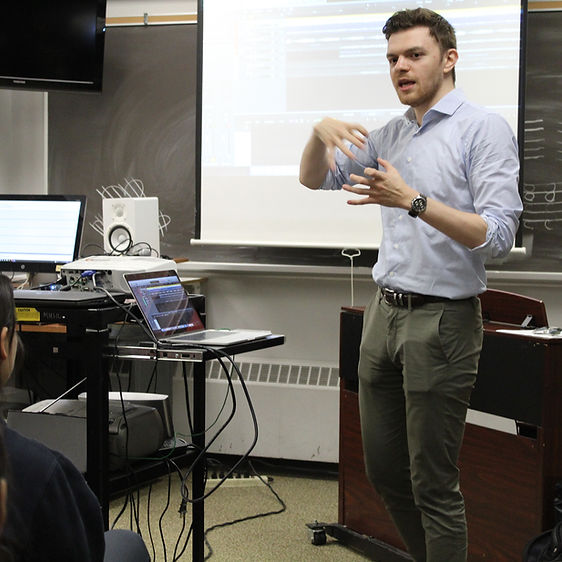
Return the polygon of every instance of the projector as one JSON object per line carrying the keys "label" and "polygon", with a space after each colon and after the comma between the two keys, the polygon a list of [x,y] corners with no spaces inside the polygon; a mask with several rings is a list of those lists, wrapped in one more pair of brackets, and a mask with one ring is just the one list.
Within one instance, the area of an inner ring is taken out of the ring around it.
{"label": "projector", "polygon": [[66,278],[66,285],[78,290],[94,290],[94,281],[91,275],[85,272],[95,272],[95,287],[102,287],[109,291],[131,294],[123,275],[127,273],[166,270],[177,270],[177,264],[172,260],[147,256],[90,256],[66,264],[61,267],[61,277]]}

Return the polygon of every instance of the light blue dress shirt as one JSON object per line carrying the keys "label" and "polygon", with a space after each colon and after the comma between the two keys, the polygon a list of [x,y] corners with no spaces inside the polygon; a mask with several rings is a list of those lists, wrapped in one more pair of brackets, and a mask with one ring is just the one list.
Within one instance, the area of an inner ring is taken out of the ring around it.
{"label": "light blue dress shirt", "polygon": [[412,108],[383,127],[370,133],[365,150],[351,147],[357,158],[353,160],[336,150],[336,171],[329,171],[323,184],[322,189],[340,189],[342,185],[352,183],[349,178],[350,173],[362,175],[365,167],[378,167],[375,160],[380,156],[394,166],[408,185],[427,196],[460,210],[479,214],[487,222],[487,235],[485,244],[471,250],[417,218],[410,217],[405,209],[381,207],[383,234],[377,262],[373,268],[373,279],[378,285],[401,291],[459,299],[479,294],[486,289],[485,260],[489,257],[504,257],[512,248],[522,209],[518,188],[519,165],[517,144],[510,127],[503,117],[467,101],[462,93],[455,89],[446,95],[424,115],[422,125],[418,126]]}

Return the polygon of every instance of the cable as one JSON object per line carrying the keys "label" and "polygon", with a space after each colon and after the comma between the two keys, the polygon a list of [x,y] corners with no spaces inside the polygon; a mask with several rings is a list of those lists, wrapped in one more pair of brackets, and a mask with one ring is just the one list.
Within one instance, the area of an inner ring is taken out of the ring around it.
{"label": "cable", "polygon": [[166,504],[162,513],[159,519],[158,525],[160,534],[161,542],[163,547],[164,555],[164,562],[167,562],[167,558],[166,545],[162,525],[162,520],[170,505],[171,491],[171,473],[169,470],[168,475],[168,487]]}
{"label": "cable", "polygon": [[214,420],[200,433],[196,433],[193,428],[191,410],[189,399],[189,394],[186,373],[185,367],[185,363],[183,364],[184,368],[183,370],[184,376],[184,392],[186,399],[186,413],[190,430],[191,437],[196,436],[202,435],[206,435],[218,422],[226,406],[228,398],[230,395],[230,388],[227,388],[224,399]]}
{"label": "cable", "polygon": [[[125,462],[126,466],[130,468],[129,459],[129,425],[127,421],[125,406],[125,400],[124,402],[122,387],[121,382],[121,378],[118,372],[116,373],[119,390],[119,396],[121,408],[121,412],[124,420],[125,434]],[[132,469],[130,473],[133,473]]]}
{"label": "cable", "polygon": [[191,412],[187,379],[187,367],[184,361],[182,364],[182,371],[184,386],[184,390],[186,405],[186,412],[189,429],[192,436],[194,435],[194,431]]}
{"label": "cable", "polygon": [[283,513],[286,509],[286,504],[279,495],[273,488],[270,483],[263,479],[261,475],[256,471],[250,460],[248,460],[248,464],[255,476],[257,476],[260,480],[271,492],[275,497],[281,506],[280,509],[256,514],[240,518],[214,525],[205,530],[204,539],[209,553],[205,556],[204,560],[208,560],[212,556],[213,552],[212,548],[208,540],[208,534],[214,530],[233,525],[238,523],[260,518]]}
{"label": "cable", "polygon": [[112,530],[115,526],[121,517],[124,513],[127,507],[128,503],[128,493],[125,497],[125,501],[122,507],[116,516],[111,526]]}
{"label": "cable", "polygon": [[131,245],[128,251],[128,255],[146,255],[145,253],[141,253],[142,251],[135,250],[136,247],[143,247],[147,249],[149,256],[155,255],[155,257],[160,257],[159,252],[147,242],[138,242]]}
{"label": "cable", "polygon": [[[166,562],[168,557],[166,547],[166,543],[163,530],[163,519],[169,508],[171,495],[171,479],[170,462],[165,457],[162,458],[146,459],[166,462],[168,469],[168,487],[167,502],[160,516],[158,525],[159,529],[160,539],[164,553],[164,561]],[[116,301],[112,296],[105,288],[96,286],[94,273],[92,277],[94,285],[94,290],[101,291],[107,294],[125,313],[125,319],[132,318],[144,331],[151,340],[157,343],[141,321],[132,311],[132,306],[127,307]],[[116,373],[119,389],[121,402],[122,414],[125,420],[126,442],[125,446],[126,456],[126,464],[128,468],[130,476],[134,478],[135,472],[129,460],[137,460],[129,458],[129,433],[124,404],[121,380],[119,370]],[[131,509],[131,518],[132,516],[140,533],[139,511],[140,507],[138,499],[136,507],[131,492],[127,495],[129,501],[125,503],[118,518],[122,515],[128,503]],[[154,560],[156,556],[154,541],[150,519],[150,508],[148,505],[147,520],[148,529]],[[185,514],[183,514],[184,520],[180,534],[174,552],[174,557],[178,548],[185,529]],[[118,345],[118,338],[121,333],[121,329],[115,340],[116,349]],[[186,539],[186,545],[189,540],[191,533],[191,527]],[[153,379],[152,375],[149,384],[149,389]],[[173,450],[167,453],[167,457],[172,454]],[[186,549],[185,544],[180,554]],[[173,466],[177,469],[177,465],[173,462]],[[157,367],[156,362],[153,375]],[[149,496],[150,500],[151,486]],[[132,519],[130,525],[132,528]]]}
{"label": "cable", "polygon": [[87,380],[87,376],[83,378],[69,389],[65,390],[64,392],[54,399],[40,410],[39,409],[39,413],[42,413],[49,408],[55,404],[65,396],[71,392]]}
{"label": "cable", "polygon": [[[158,344],[158,342],[151,332],[145,325],[143,320],[133,313],[132,310],[136,303],[132,303],[127,306],[119,302],[106,288],[96,285],[95,276],[100,272],[95,272],[92,277],[94,288],[94,290],[98,292],[102,292],[108,296],[113,303],[124,311],[126,315],[125,320],[129,317],[133,319],[136,324],[140,326],[147,336],[154,344]],[[116,349],[117,345],[114,346]]]}
{"label": "cable", "polygon": [[175,562],[181,559],[181,557],[185,551],[189,542],[193,529],[193,523],[190,525],[188,533],[184,544],[181,551],[176,555],[177,549],[179,546],[179,541],[185,527],[185,513],[183,516],[183,523],[182,530],[179,537],[174,550],[174,556],[173,561]]}
{"label": "cable", "polygon": [[[236,410],[236,398],[230,375],[219,355],[220,350],[210,349],[213,352],[226,373],[229,390],[231,394],[233,405],[231,412],[227,419],[203,449],[199,453],[189,469],[187,471],[183,479],[181,488],[182,500],[180,510],[185,510],[186,503],[194,503],[198,501],[203,501],[222,484],[224,480],[220,482],[207,494],[205,494],[199,498],[189,499],[187,489],[185,484],[189,475],[192,473],[194,468],[201,460],[207,452],[209,448],[231,421]],[[203,348],[208,346],[199,346]],[[235,467],[231,470],[234,471]]]}
{"label": "cable", "polygon": [[348,257],[350,261],[350,271],[351,293],[351,306],[354,306],[354,258],[361,255],[361,251],[356,248],[346,248],[341,251],[341,255]]}
{"label": "cable", "polygon": [[231,415],[215,435],[201,451],[185,475],[183,481],[181,489],[182,497],[182,503],[180,509],[185,509],[186,503],[194,503],[203,501],[219,488],[238,467],[249,455],[256,445],[258,437],[258,426],[254,408],[242,375],[238,367],[230,355],[220,349],[207,346],[199,346],[213,353],[225,371],[229,385],[232,389],[233,401],[235,400],[234,392],[230,375],[222,360],[223,357],[229,360],[238,377],[248,405],[254,428],[254,437],[248,449],[216,485],[208,492],[197,498],[190,499],[185,484],[186,480],[202,457],[206,454],[209,448],[233,417]]}
{"label": "cable", "polygon": [[[257,443],[258,435],[258,425],[253,405],[242,375],[237,364],[229,354],[218,348],[197,344],[183,346],[191,348],[200,349],[209,353],[217,360],[227,377],[228,387],[223,408],[226,404],[226,400],[229,394],[232,400],[232,408],[225,421],[205,446],[200,450],[192,464],[181,478],[180,490],[182,498],[179,511],[184,519],[174,550],[174,560],[178,559],[176,555],[181,556],[186,549],[192,529],[191,525],[184,545],[178,555],[178,551],[185,528],[186,504],[203,501],[219,488],[238,467],[241,463],[245,461]],[[251,416],[254,429],[254,437],[248,449],[215,486],[209,491],[196,498],[189,498],[189,492],[187,486],[187,480],[199,462],[201,462],[211,446],[229,424],[236,412],[237,403],[231,374],[224,361],[230,362],[231,368],[235,371],[242,388]],[[131,317],[145,332],[158,349],[160,344],[140,319],[133,314],[131,308],[126,308],[114,299],[111,299],[127,313],[126,318]],[[169,506],[170,498],[170,487],[171,477],[169,472],[168,496],[166,506],[159,520],[160,535],[164,550],[165,562],[167,562],[166,547],[162,529],[162,519]],[[111,297],[110,293],[102,287],[96,287],[95,272],[92,277],[94,284],[94,289],[102,291]],[[186,404],[189,404],[189,396],[186,391]],[[193,427],[190,423],[190,427],[193,436]],[[184,382],[187,390],[186,376]],[[128,452],[128,442],[125,450]],[[191,419],[191,413],[187,416]]]}
{"label": "cable", "polygon": [[[168,486],[167,503],[159,519],[159,525],[161,540],[163,545],[164,555],[167,556],[165,540],[162,534],[161,529],[161,522],[163,518],[168,510],[170,504],[171,488],[171,467],[173,467],[179,475],[181,480],[181,472],[175,462],[169,460],[165,462],[168,469]],[[150,493],[149,495],[147,509],[147,523],[153,554],[153,560],[156,560],[156,557],[154,543],[152,535],[152,528],[150,524]]]}
{"label": "cable", "polygon": [[153,369],[148,382],[146,393],[150,392],[150,388],[153,381],[154,381],[154,392],[156,391],[158,384],[158,362],[159,361],[155,360]]}
{"label": "cable", "polygon": [[154,541],[152,535],[152,530],[150,522],[151,494],[152,496],[152,484],[150,484],[149,487],[147,499],[147,525],[149,536],[152,551],[152,555],[151,560],[156,560],[156,555]]}

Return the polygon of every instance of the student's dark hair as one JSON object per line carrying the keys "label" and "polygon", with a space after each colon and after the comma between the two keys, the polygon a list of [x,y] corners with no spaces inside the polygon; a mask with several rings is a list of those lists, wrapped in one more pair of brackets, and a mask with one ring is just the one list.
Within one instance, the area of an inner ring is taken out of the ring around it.
{"label": "student's dark hair", "polygon": [[10,343],[15,333],[16,319],[12,283],[5,275],[0,275],[0,328],[7,327],[9,335]]}
{"label": "student's dark hair", "polygon": [[[15,328],[16,324],[15,305],[12,285],[10,280],[4,275],[0,274],[0,328],[7,327],[10,343],[17,336]],[[10,486],[10,467],[4,440],[4,426],[0,423],[0,478],[8,480],[8,489]],[[13,562],[18,558],[14,556],[14,550],[13,546],[7,538],[2,534],[0,537],[0,562]],[[18,350],[20,346],[20,341],[18,337]],[[0,393],[3,391],[0,387]]]}
{"label": "student's dark hair", "polygon": [[[457,49],[456,33],[453,27],[445,18],[433,11],[426,8],[417,8],[415,9],[406,9],[395,12],[387,21],[382,30],[387,40],[394,33],[416,27],[424,27],[428,28],[430,34],[438,43],[442,53],[444,53],[450,49]],[[455,82],[455,70],[453,67],[452,76]]]}

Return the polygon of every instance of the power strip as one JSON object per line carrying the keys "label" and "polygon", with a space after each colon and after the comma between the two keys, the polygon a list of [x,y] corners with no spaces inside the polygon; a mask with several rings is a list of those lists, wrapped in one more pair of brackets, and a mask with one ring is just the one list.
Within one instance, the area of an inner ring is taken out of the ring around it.
{"label": "power strip", "polygon": [[[264,485],[262,481],[258,476],[235,473],[224,480],[221,487],[241,487],[262,486]],[[212,488],[221,482],[224,478],[208,478],[206,482],[207,488]],[[266,483],[270,480],[268,476],[261,475],[261,477]]]}

